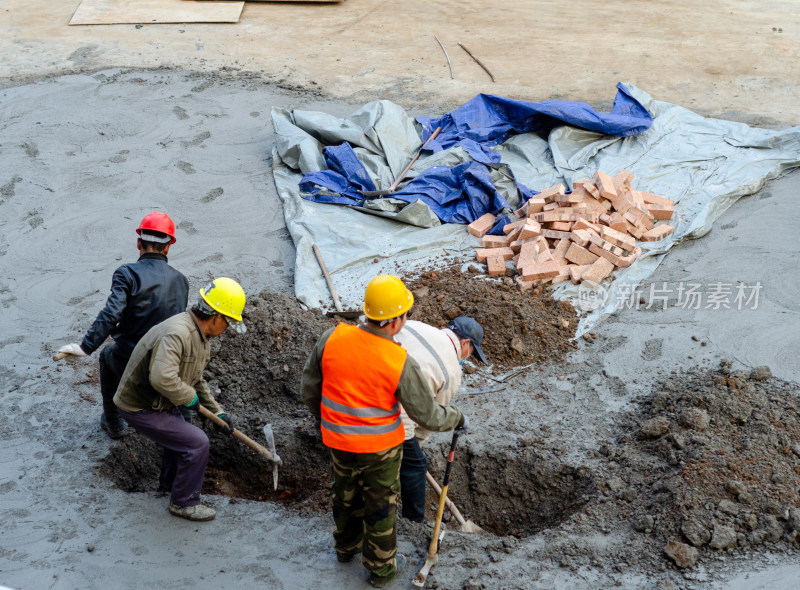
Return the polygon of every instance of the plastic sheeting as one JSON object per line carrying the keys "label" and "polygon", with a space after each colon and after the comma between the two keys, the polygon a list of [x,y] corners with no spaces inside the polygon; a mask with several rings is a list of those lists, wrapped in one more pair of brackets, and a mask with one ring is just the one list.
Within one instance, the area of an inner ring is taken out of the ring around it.
{"label": "plastic sheeting", "polygon": [[[374,154],[374,142],[361,142],[357,150],[348,142],[323,147],[322,153],[327,169],[307,173],[300,182],[301,196],[317,202],[356,206],[379,207],[382,212],[402,210],[402,204],[420,201],[429,207],[432,214],[444,223],[470,223],[486,213],[501,215],[520,203],[514,197],[510,204],[494,187],[488,167],[501,163],[501,155],[491,149],[513,135],[527,133],[542,134],[563,123],[608,135],[622,137],[638,134],[652,126],[652,118],[648,111],[619,83],[612,113],[599,113],[585,103],[564,101],[529,102],[482,94],[440,118],[419,117],[422,137],[418,145],[427,142],[426,147],[434,153],[460,146],[473,161],[453,166],[432,166],[423,171],[402,189],[390,195],[397,207],[387,208],[385,204],[366,200],[360,191],[375,191],[383,179],[371,177],[366,168]],[[523,184],[515,183],[523,198],[531,197],[531,193]],[[440,128],[442,133],[428,141],[436,128]]]}
{"label": "plastic sheeting", "polygon": [[[766,182],[800,163],[800,127],[778,130],[760,129],[729,121],[705,118],[679,106],[658,101],[628,83],[619,87],[653,118],[649,129],[631,137],[614,136],[565,125],[551,126],[547,135],[533,131],[513,135],[489,148],[500,160],[477,163],[464,143],[442,143],[444,149],[420,158],[409,176],[441,174],[438,168],[484,166],[493,186],[481,175],[473,183],[487,193],[482,206],[517,205],[529,188],[537,191],[561,182],[570,187],[575,180],[591,177],[597,169],[613,174],[624,167],[635,174],[634,187],[676,200],[673,235],[657,243],[641,243],[644,253],[630,268],[618,270],[614,278],[593,301],[597,307],[580,320],[579,335],[620,304],[630,289],[649,276],[672,245],[684,239],[700,237],[710,230],[714,221],[738,198],[755,192]],[[324,148],[348,142],[367,175],[359,177],[364,186],[389,186],[422,143],[416,122],[398,106],[385,100],[367,104],[345,120],[317,112],[273,110],[273,122],[279,140],[273,152],[273,171],[288,227],[297,248],[295,276],[295,296],[308,305],[330,307],[330,295],[310,247],[313,242],[320,247],[345,305],[359,307],[364,287],[370,278],[382,272],[400,273],[431,263],[441,264],[441,255],[451,254],[469,256],[478,243],[460,224],[442,224],[425,199],[411,201],[407,187],[385,199],[376,199],[345,208],[302,199],[299,182],[307,173],[329,171]],[[554,294],[581,303],[580,287],[562,283]],[[451,200],[459,185],[443,182],[441,194],[426,196]],[[454,203],[473,215],[482,209],[470,204]],[[422,118],[423,126],[436,123]],[[365,209],[379,215],[363,215]]]}

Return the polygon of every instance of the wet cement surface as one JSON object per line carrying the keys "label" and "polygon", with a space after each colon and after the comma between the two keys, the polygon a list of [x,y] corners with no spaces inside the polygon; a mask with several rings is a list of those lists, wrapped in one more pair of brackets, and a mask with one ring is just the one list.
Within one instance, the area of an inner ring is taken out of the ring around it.
{"label": "wet cement surface", "polygon": [[[239,279],[248,291],[267,288],[291,294],[293,250],[269,173],[268,153],[274,137],[268,117],[270,106],[321,109],[340,115],[352,107],[246,80],[231,81],[186,71],[109,71],[50,79],[0,90],[3,112],[0,152],[0,285],[3,333],[0,342],[0,389],[5,410],[0,418],[0,503],[6,516],[0,526],[0,583],[18,588],[185,587],[252,587],[264,583],[276,588],[359,587],[365,577],[359,564],[340,568],[330,548],[330,515],[290,511],[273,504],[208,497],[220,514],[212,523],[192,524],[168,516],[165,498],[123,492],[97,473],[111,443],[96,425],[100,411],[95,358],[54,365],[49,358],[59,345],[80,339],[104,301],[113,268],[136,257],[134,227],[145,212],[161,207],[177,220],[178,240],[169,259],[198,289],[209,277],[225,273]],[[708,236],[672,251],[650,282],[763,282],[759,309],[711,309],[623,310],[594,329],[603,337],[568,357],[568,366],[515,378],[503,393],[467,398],[459,403],[474,419],[468,446],[478,453],[543,432],[559,441],[562,462],[577,463],[614,431],[616,417],[658,377],[675,369],[716,365],[724,356],[740,367],[768,364],[776,376],[796,382],[797,342],[791,331],[798,277],[791,270],[792,215],[799,177],[791,174],[730,208]],[[704,566],[686,577],[670,569],[655,577],[648,570],[564,567],[550,548],[572,542],[606,547],[626,543],[627,527],[612,525],[608,532],[588,539],[566,528],[504,544],[503,540],[474,542],[455,534],[435,574],[440,588],[460,588],[474,580],[485,588],[543,588],[652,587],[671,581],[677,587],[746,587],[746,574],[765,568],[760,580],[793,579],[797,573],[783,557],[765,552]],[[401,529],[400,550],[413,557],[402,578],[408,583],[425,548],[417,531]],[[473,560],[448,569],[447,555]]]}

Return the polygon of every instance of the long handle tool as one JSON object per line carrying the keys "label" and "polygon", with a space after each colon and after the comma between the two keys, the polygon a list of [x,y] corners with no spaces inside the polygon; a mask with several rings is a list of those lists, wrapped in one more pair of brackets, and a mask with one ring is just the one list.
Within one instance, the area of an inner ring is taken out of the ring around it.
{"label": "long handle tool", "polygon": [[398,176],[390,187],[386,190],[368,191],[359,191],[364,197],[369,198],[384,196],[393,193],[404,179],[409,171],[419,158],[422,151],[429,142],[437,137],[441,131],[441,127],[437,127],[428,139],[421,145],[416,154],[402,172]]}
{"label": "long handle tool", "polygon": [[[275,453],[269,450],[251,439],[239,430],[234,428],[232,435],[258,453],[262,455],[268,460],[274,463],[273,472],[275,490],[277,488],[276,467],[282,464],[281,458]],[[198,412],[204,417],[210,420],[220,426],[227,428],[228,424],[203,406],[198,404]]]}
{"label": "long handle tool", "polygon": [[[462,514],[453,502],[448,497],[446,500],[446,505],[449,510],[461,527],[461,531],[465,533],[479,533],[484,532],[482,528],[470,519],[471,520],[465,520]],[[442,492],[442,488],[438,484],[430,473],[426,471],[426,479],[433,489],[441,496]]]}
{"label": "long handle tool", "polygon": [[417,574],[412,582],[415,587],[424,587],[429,573],[438,560],[439,532],[446,500],[450,474],[459,432],[454,430],[452,439],[442,486],[440,496],[435,524],[431,541],[423,567]]}

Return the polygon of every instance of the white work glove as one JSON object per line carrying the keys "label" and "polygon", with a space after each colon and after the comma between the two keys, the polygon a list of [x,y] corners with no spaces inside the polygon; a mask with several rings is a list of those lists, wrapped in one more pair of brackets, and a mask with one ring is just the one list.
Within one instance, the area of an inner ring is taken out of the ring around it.
{"label": "white work glove", "polygon": [[63,346],[59,348],[58,353],[61,353],[80,357],[87,356],[78,343],[72,343]]}

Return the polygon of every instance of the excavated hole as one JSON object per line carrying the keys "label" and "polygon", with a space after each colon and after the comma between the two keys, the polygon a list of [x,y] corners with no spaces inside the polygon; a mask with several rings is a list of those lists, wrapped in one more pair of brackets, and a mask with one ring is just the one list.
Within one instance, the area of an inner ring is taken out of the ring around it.
{"label": "excavated hole", "polygon": [[[497,448],[478,452],[466,450],[457,457],[452,469],[449,496],[465,515],[490,533],[526,537],[560,524],[597,495],[594,477],[587,468],[577,469],[561,462],[554,457],[539,454],[530,449]],[[306,425],[298,424],[293,428],[276,430],[276,442],[286,463],[279,471],[279,488],[274,492],[271,465],[239,442],[220,435],[208,428],[212,449],[202,493],[280,503],[290,508],[329,511],[329,469],[319,438]],[[161,453],[156,444],[134,433],[114,446],[101,470],[123,490],[137,492],[157,489]],[[440,482],[446,465],[447,446],[427,448],[432,475]],[[435,519],[436,493],[428,488],[428,519]]]}

